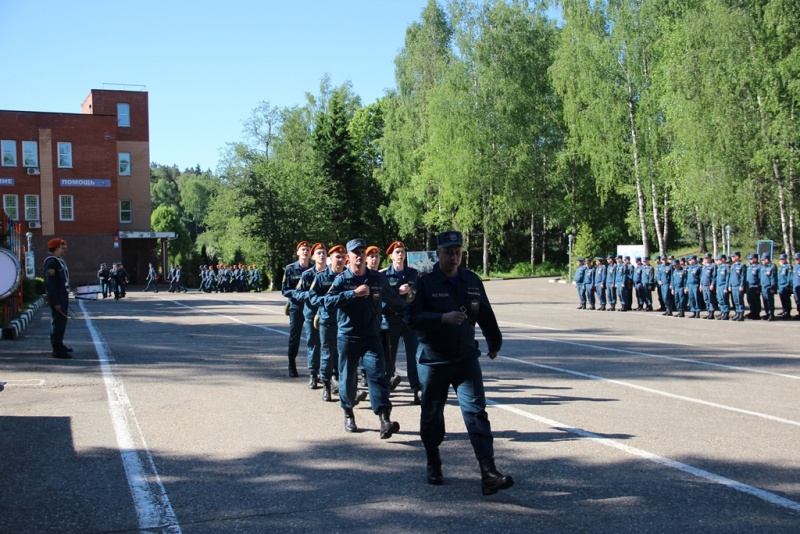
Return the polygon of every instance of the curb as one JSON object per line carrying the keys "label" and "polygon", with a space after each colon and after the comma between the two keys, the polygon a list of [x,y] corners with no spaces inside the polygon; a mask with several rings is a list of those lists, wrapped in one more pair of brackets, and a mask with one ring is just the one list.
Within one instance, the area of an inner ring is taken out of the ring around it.
{"label": "curb", "polygon": [[44,304],[46,297],[43,295],[38,299],[17,319],[10,322],[9,326],[2,328],[2,339],[7,340],[15,340],[21,332],[25,330],[34,316]]}

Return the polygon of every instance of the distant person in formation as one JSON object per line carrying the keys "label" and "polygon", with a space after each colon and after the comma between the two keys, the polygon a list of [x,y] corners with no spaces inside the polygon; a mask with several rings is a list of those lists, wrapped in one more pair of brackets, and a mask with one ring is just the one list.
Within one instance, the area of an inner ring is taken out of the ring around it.
{"label": "distant person in formation", "polygon": [[305,321],[303,312],[304,304],[300,298],[298,287],[301,276],[307,270],[312,268],[310,261],[310,246],[308,241],[300,241],[296,247],[296,253],[298,260],[285,268],[282,284],[282,295],[288,299],[287,312],[289,319],[289,343],[288,347],[289,377],[299,377],[296,365],[296,359],[299,349],[303,326]]}
{"label": "distant person in formation", "polygon": [[296,295],[303,302],[304,326],[307,343],[307,363],[309,375],[308,388],[317,390],[319,382],[321,345],[319,331],[314,325],[319,306],[319,302],[312,302],[310,290],[315,278],[316,274],[323,272],[327,267],[327,251],[324,244],[319,242],[312,245],[310,253],[314,268],[306,270],[301,276]]}
{"label": "distant person in formation", "polygon": [[444,412],[450,387],[455,390],[470,441],[480,467],[482,495],[492,495],[515,484],[512,477],[502,475],[495,467],[492,430],[486,410],[486,400],[481,368],[479,361],[480,353],[475,335],[475,326],[479,325],[487,344],[487,357],[495,359],[502,345],[502,336],[479,275],[460,267],[462,256],[462,233],[453,231],[437,234],[437,261],[431,273],[418,279],[405,311],[407,322],[411,328],[419,331],[421,348],[418,354],[418,368],[422,390],[420,433],[427,457],[427,480],[429,484],[443,485],[442,463],[439,448],[445,436]]}
{"label": "distant person in formation", "polygon": [[60,238],[52,238],[47,244],[49,254],[43,264],[44,280],[47,296],[47,301],[51,309],[52,316],[50,334],[50,341],[52,348],[52,354],[53,358],[67,359],[71,358],[72,349],[64,345],[63,340],[68,320],[69,300],[69,274],[66,262],[63,258],[66,251],[66,242]]}
{"label": "distant person in formation", "polygon": [[584,259],[580,257],[576,259],[576,268],[573,277],[573,283],[576,287],[579,299],[579,304],[578,309],[586,309],[586,291],[584,281],[586,274],[586,267],[584,264]]}

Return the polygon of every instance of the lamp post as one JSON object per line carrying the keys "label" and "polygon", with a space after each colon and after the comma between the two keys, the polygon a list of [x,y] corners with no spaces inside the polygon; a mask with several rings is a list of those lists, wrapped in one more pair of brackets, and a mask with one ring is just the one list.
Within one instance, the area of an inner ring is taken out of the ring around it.
{"label": "lamp post", "polygon": [[730,258],[731,248],[731,229],[730,225],[726,225],[725,227],[726,235],[727,250],[726,251],[726,257]]}
{"label": "lamp post", "polygon": [[575,237],[571,232],[568,236],[568,249],[569,259],[568,274],[568,282],[572,282],[572,270],[573,262],[572,258],[573,254],[573,245]]}
{"label": "lamp post", "polygon": [[27,245],[25,255],[25,273],[26,279],[31,280],[35,279],[35,259],[33,249],[33,245],[32,241],[33,237],[33,232],[27,232],[26,235],[27,241]]}

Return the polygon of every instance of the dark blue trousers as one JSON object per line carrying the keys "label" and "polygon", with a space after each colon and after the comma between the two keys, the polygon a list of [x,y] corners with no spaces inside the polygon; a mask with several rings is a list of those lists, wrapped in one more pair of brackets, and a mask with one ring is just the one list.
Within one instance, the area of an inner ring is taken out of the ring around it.
{"label": "dark blue trousers", "polygon": [[61,303],[61,312],[58,312],[51,306],[52,315],[50,333],[50,342],[53,349],[57,349],[63,346],[63,340],[65,333],[67,323],[68,305],[67,303]]}
{"label": "dark blue trousers", "polygon": [[311,318],[305,317],[304,327],[306,335],[308,351],[307,352],[307,360],[309,372],[318,374],[320,370],[321,343],[319,330],[313,327],[313,315]]}
{"label": "dark blue trousers", "polygon": [[358,337],[338,336],[340,389],[339,394],[341,407],[347,409],[353,409],[358,382],[359,362],[362,362],[367,377],[372,411],[377,414],[383,409],[391,409],[392,405],[389,398],[388,382],[385,376],[385,358],[380,336],[362,338]]}
{"label": "dark blue trousers", "polygon": [[319,335],[321,343],[320,360],[320,376],[322,380],[328,382],[334,377],[338,377],[338,366],[339,356],[337,342],[338,327],[334,319],[329,322],[320,321],[319,330]]}
{"label": "dark blue trousers", "polygon": [[289,335],[288,356],[290,361],[294,361],[298,355],[302,333],[304,326],[305,320],[302,307],[290,307],[289,312]]}
{"label": "dark blue trousers", "polygon": [[389,358],[387,358],[386,373],[387,379],[393,376],[396,371],[396,362],[400,340],[403,340],[406,358],[407,377],[409,385],[412,389],[419,389],[419,381],[416,358],[417,352],[419,335],[416,331],[412,330],[403,322],[390,324],[389,333],[390,351]]}

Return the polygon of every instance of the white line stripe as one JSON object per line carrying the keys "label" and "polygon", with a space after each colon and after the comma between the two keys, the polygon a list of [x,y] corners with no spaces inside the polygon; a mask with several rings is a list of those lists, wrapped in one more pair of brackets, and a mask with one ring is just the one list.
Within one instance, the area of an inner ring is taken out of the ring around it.
{"label": "white line stripe", "polygon": [[498,403],[487,399],[487,403],[513,413],[542,423],[554,429],[573,434],[590,439],[599,444],[620,450],[628,454],[648,460],[730,488],[743,493],[751,495],[767,502],[800,513],[800,503],[785,498],[775,494],[695,467],[633,447],[615,441],[584,430],[572,427],[525,411],[512,406]]}
{"label": "white line stripe", "polygon": [[589,374],[576,371],[543,364],[539,364],[524,360],[505,356],[497,356],[503,359],[532,366],[555,371],[593,380],[606,382],[666,397],[707,406],[757,417],[785,424],[796,426],[800,426],[800,422],[786,419],[757,412],[742,409],[689,397],[684,396],[645,387],[630,383]]}
{"label": "white line stripe", "polygon": [[109,409],[122,460],[141,530],[155,530],[177,534],[181,534],[181,529],[159,476],[152,456],[149,450],[129,399],[125,391],[122,381],[117,379],[112,372],[110,351],[100,333],[95,329],[82,301],[78,300],[79,305],[97,352],[109,402]]}
{"label": "white line stripe", "polygon": [[201,311],[208,314],[225,318],[231,321],[245,325],[288,336],[290,334],[284,331],[261,325],[246,322],[230,316],[210,311],[200,307],[188,305],[178,301],[170,300],[172,303],[191,309]]}

